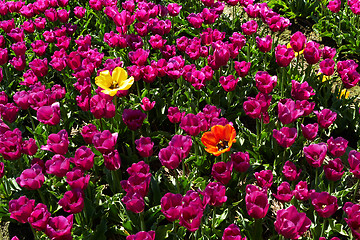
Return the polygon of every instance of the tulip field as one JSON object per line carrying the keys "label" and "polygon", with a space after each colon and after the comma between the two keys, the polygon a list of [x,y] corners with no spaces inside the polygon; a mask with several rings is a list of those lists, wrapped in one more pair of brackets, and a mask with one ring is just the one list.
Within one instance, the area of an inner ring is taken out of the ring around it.
{"label": "tulip field", "polygon": [[0,0],[0,239],[9,240],[179,240],[261,240],[310,239],[317,240],[360,239],[360,98],[359,94],[360,68],[360,0],[196,0],[192,1],[150,0]]}

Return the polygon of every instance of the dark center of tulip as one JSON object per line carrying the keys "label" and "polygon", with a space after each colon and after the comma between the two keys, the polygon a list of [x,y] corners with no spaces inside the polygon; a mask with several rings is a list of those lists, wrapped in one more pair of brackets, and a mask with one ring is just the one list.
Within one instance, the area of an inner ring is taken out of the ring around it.
{"label": "dark center of tulip", "polygon": [[217,145],[216,145],[219,151],[223,150],[227,148],[228,148],[228,141],[226,141],[220,140]]}
{"label": "dark center of tulip", "polygon": [[118,88],[118,82],[115,81],[114,80],[109,88],[112,89]]}

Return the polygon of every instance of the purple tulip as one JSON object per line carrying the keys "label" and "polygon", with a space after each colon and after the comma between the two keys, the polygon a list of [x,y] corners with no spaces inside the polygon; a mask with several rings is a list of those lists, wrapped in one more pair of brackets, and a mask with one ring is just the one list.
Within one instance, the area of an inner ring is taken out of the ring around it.
{"label": "purple tulip", "polygon": [[241,172],[245,172],[249,169],[250,165],[250,161],[249,154],[248,152],[236,152],[231,154],[231,162],[233,163],[233,167],[236,171]]}
{"label": "purple tulip", "polygon": [[215,178],[214,179],[221,183],[225,185],[228,184],[231,179],[231,175],[233,166],[233,164],[231,161],[226,163],[224,162],[220,162],[213,164],[212,169],[211,175]]}
{"label": "purple tulip", "polygon": [[71,160],[76,166],[81,168],[84,170],[89,170],[93,167],[95,154],[93,153],[91,149],[86,147],[87,146],[80,146],[75,152],[75,156]]}
{"label": "purple tulip", "polygon": [[216,207],[220,206],[225,202],[227,201],[226,192],[226,188],[222,183],[218,182],[210,182],[206,187],[204,191],[201,194],[205,197],[203,198],[204,206],[205,206],[208,204]]}
{"label": "purple tulip", "polygon": [[246,190],[245,202],[247,211],[250,217],[252,217],[256,219],[264,218],[266,215],[269,208],[268,198],[266,192],[260,190],[256,187],[252,185],[247,185]]}
{"label": "purple tulip", "polygon": [[103,132],[99,132],[94,135],[93,138],[92,143],[93,141],[94,146],[99,152],[103,154],[107,154],[115,150],[115,146],[117,141],[118,135],[118,133],[113,133],[113,134],[108,130],[104,130]]}
{"label": "purple tulip", "polygon": [[306,42],[306,37],[302,32],[298,31],[291,36],[290,41],[291,48],[296,52],[300,52],[301,51],[305,48]]}
{"label": "purple tulip", "polygon": [[134,235],[130,235],[126,237],[126,240],[155,240],[155,231],[151,231],[147,232],[143,231],[141,231],[139,232]]}
{"label": "purple tulip", "polygon": [[308,190],[308,186],[306,181],[300,181],[295,187],[295,189],[293,191],[295,198],[300,201],[305,201],[309,199],[311,191]]}
{"label": "purple tulip", "polygon": [[354,237],[358,239],[360,238],[360,234],[358,230],[360,226],[360,215],[359,217],[360,211],[360,206],[359,204],[355,204],[350,202],[346,202],[343,207],[343,209],[347,215],[347,218],[344,218],[344,219],[350,228]]}
{"label": "purple tulip", "polygon": [[300,83],[294,80],[292,80],[292,85],[291,96],[296,100],[308,100],[311,96],[315,95],[315,93],[312,87],[305,81],[302,83]]}
{"label": "purple tulip", "polygon": [[16,178],[16,181],[20,186],[30,190],[35,190],[41,188],[45,180],[45,179],[44,175],[42,171],[42,167],[38,164],[33,164],[30,169],[26,169],[21,173],[20,177]]}
{"label": "purple tulip", "polygon": [[328,164],[323,167],[326,178],[331,181],[337,181],[341,179],[344,173],[343,168],[343,164],[340,158],[336,158],[336,159],[329,161]]}
{"label": "purple tulip", "polygon": [[277,194],[273,194],[274,197],[281,202],[290,202],[293,197],[293,193],[290,188],[290,184],[287,182],[282,182],[277,189]]}
{"label": "purple tulip", "polygon": [[279,45],[275,48],[275,52],[276,62],[280,67],[287,67],[295,56],[294,51],[292,48],[287,48],[286,45]]}
{"label": "purple tulip", "polygon": [[241,235],[241,232],[239,228],[236,224],[231,224],[226,228],[225,229],[222,238],[222,240],[246,240],[246,237],[243,238]]}
{"label": "purple tulip", "polygon": [[351,150],[349,153],[348,157],[349,167],[350,165],[350,170],[356,178],[360,179],[360,152],[358,152],[355,150]]}
{"label": "purple tulip", "polygon": [[153,153],[153,149],[154,143],[152,142],[150,137],[142,137],[139,139],[135,140],[136,148],[138,151],[140,156],[145,157],[143,158],[150,157]]}
{"label": "purple tulip", "polygon": [[48,210],[46,205],[42,203],[38,203],[31,213],[28,219],[28,221],[33,228],[39,231],[45,231],[47,223],[51,215],[51,214]]}
{"label": "purple tulip", "polygon": [[73,225],[73,221],[74,215],[72,214],[66,217],[62,216],[53,217],[50,217],[46,227],[45,234],[51,239],[72,239],[71,232],[72,227]]}
{"label": "purple tulip", "polygon": [[302,169],[298,169],[300,170],[298,171],[294,163],[290,161],[286,161],[283,167],[283,171],[282,172],[288,181],[296,181],[299,177],[299,176],[302,171]]}
{"label": "purple tulip", "polygon": [[273,175],[271,170],[261,170],[263,171],[257,172],[254,174],[257,181],[258,186],[260,186],[262,188],[270,188],[273,183]]}
{"label": "purple tulip", "polygon": [[312,144],[308,146],[303,148],[304,154],[306,158],[307,161],[311,166],[316,168],[321,166],[326,156],[327,149],[327,145],[324,143],[320,143],[316,144]]}
{"label": "purple tulip", "polygon": [[70,168],[70,160],[62,155],[58,154],[55,154],[52,158],[51,160],[47,160],[45,163],[46,171],[46,173],[55,175],[56,176],[61,178],[64,177],[69,170]]}
{"label": "purple tulip", "polygon": [[257,48],[258,47],[260,51],[265,53],[270,51],[272,46],[272,39],[270,35],[265,36],[267,37],[261,38],[257,36],[256,39]]}
{"label": "purple tulip", "polygon": [[273,136],[279,145],[285,148],[287,148],[291,146],[295,141],[297,136],[297,132],[296,128],[292,128],[284,127],[279,130],[275,129],[273,129]]}
{"label": "purple tulip", "polygon": [[314,111],[315,115],[316,114],[318,121],[318,122],[321,127],[326,129],[327,128],[331,125],[333,124],[336,119],[337,115],[337,113],[333,112],[329,109],[324,109],[320,111]]}
{"label": "purple tulip", "polygon": [[269,94],[274,88],[277,84],[277,76],[270,76],[268,72],[264,71],[258,71],[255,76],[256,87],[257,87],[259,91],[265,94]]}
{"label": "purple tulip", "polygon": [[14,219],[21,223],[25,223],[28,222],[28,218],[33,210],[35,204],[35,200],[33,199],[29,200],[26,196],[22,196],[17,199],[13,199],[9,201],[9,208],[10,218]]}
{"label": "purple tulip", "polygon": [[130,130],[134,131],[138,129],[142,126],[143,122],[147,116],[146,114],[141,112],[140,110],[124,109],[123,113],[122,118],[124,122]]}
{"label": "purple tulip", "polygon": [[333,137],[329,137],[331,138],[327,140],[328,150],[334,157],[341,157],[346,151],[347,145],[348,147],[348,141],[345,139],[341,137],[338,137],[334,139]]}
{"label": "purple tulip", "polygon": [[277,211],[276,216],[276,221],[274,222],[275,230],[286,238],[291,239],[297,239],[301,237],[310,227],[311,223],[311,221],[306,215],[306,213],[302,213],[298,212],[295,206],[292,205],[286,209],[281,209]]}
{"label": "purple tulip", "polygon": [[60,199],[58,203],[62,208],[65,212],[74,214],[82,211],[84,207],[84,194],[83,190],[77,188],[70,191],[65,192],[64,196]]}
{"label": "purple tulip", "polygon": [[43,106],[38,109],[37,114],[37,120],[45,124],[52,126],[59,124],[61,116],[60,113],[60,105],[57,101],[56,103],[54,103],[50,106]]}
{"label": "purple tulip", "polygon": [[316,123],[312,124],[308,124],[304,126],[305,125],[301,124],[302,133],[304,137],[308,140],[312,141],[316,138],[318,131],[318,124]]}
{"label": "purple tulip", "polygon": [[162,212],[165,216],[167,220],[172,222],[177,220],[180,216],[180,212],[182,204],[182,195],[180,194],[166,193],[161,199],[161,210]]}
{"label": "purple tulip", "polygon": [[338,208],[337,199],[335,196],[331,196],[328,192],[324,192],[318,193],[319,192],[314,192],[310,194],[311,200],[312,205],[313,205],[315,210],[319,215],[320,216],[324,218],[328,218],[336,212]]}
{"label": "purple tulip", "polygon": [[320,60],[322,53],[322,52],[319,48],[320,44],[317,43],[312,41],[309,41],[306,45],[303,52],[305,60],[310,64],[315,64]]}

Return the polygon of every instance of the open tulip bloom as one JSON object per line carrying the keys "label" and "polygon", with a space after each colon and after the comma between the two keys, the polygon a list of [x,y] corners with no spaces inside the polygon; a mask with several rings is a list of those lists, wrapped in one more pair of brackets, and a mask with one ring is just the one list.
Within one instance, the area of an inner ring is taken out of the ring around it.
{"label": "open tulip bloom", "polygon": [[210,132],[205,132],[202,137],[201,140],[203,144],[204,144],[206,148],[205,150],[210,153],[211,153],[216,156],[218,156],[225,152],[230,151],[232,144],[236,142],[235,138],[236,136],[236,132],[234,128],[234,127],[229,124],[228,124],[224,126],[220,125],[216,125],[212,127]]}
{"label": "open tulip bloom", "polygon": [[107,70],[100,72],[100,75],[95,78],[95,82],[97,86],[101,87],[103,89],[102,92],[111,96],[113,96],[120,90],[127,90],[131,87],[134,82],[134,78],[132,77],[128,78],[128,74],[123,68],[117,67],[116,66],[111,75],[109,70]]}

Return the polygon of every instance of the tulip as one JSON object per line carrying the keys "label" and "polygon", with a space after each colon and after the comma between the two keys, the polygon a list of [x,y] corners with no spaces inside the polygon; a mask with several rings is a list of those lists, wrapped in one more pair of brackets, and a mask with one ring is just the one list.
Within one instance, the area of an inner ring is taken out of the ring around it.
{"label": "tulip", "polygon": [[259,172],[257,172],[254,174],[257,181],[257,184],[262,188],[270,188],[273,182],[273,175],[271,170],[263,170]]}
{"label": "tulip", "polygon": [[277,76],[271,76],[265,71],[258,71],[255,76],[256,87],[257,87],[259,91],[265,94],[269,94],[274,88],[277,84]]}
{"label": "tulip", "polygon": [[329,137],[331,138],[327,140],[328,150],[334,157],[338,157],[342,156],[345,152],[348,145],[348,141],[345,139],[341,137],[338,137],[334,139],[333,137]]}
{"label": "tulip", "polygon": [[314,192],[310,194],[311,200],[312,205],[313,205],[315,210],[319,215],[319,216],[324,218],[328,218],[336,212],[338,208],[337,199],[335,196],[331,196],[328,192],[324,192],[318,193],[319,192]]}
{"label": "tulip", "polygon": [[305,59],[309,64],[315,64],[320,60],[322,53],[320,49],[319,48],[320,45],[318,43],[311,41],[306,44],[303,54]]}
{"label": "tulip", "polygon": [[199,228],[201,223],[201,219],[203,215],[203,210],[195,205],[189,205],[181,208],[180,219],[179,223],[182,227],[183,226],[189,230],[189,231],[194,232]]}
{"label": "tulip", "polygon": [[212,168],[212,172],[211,174],[214,178],[216,180],[219,182],[220,182],[225,185],[228,184],[231,179],[231,175],[233,166],[233,164],[231,161],[226,163],[224,162],[220,162],[213,164]]}
{"label": "tulip", "polygon": [[245,35],[251,35],[255,33],[256,33],[258,26],[257,22],[255,20],[251,20],[241,25],[242,31],[243,31]]}
{"label": "tulip", "polygon": [[9,201],[9,208],[10,218],[14,219],[21,223],[25,223],[28,222],[28,218],[33,210],[35,204],[35,200],[33,199],[29,200],[26,196],[22,196],[17,199],[13,199]]}
{"label": "tulip", "polygon": [[58,154],[65,155],[68,151],[69,140],[68,139],[68,134],[65,129],[61,129],[57,134],[50,134],[47,141],[47,145],[45,145],[41,146],[41,149],[44,150],[50,151],[56,154]]}
{"label": "tulip", "polygon": [[125,203],[126,207],[127,210],[135,213],[139,213],[143,212],[145,207],[145,203],[143,198],[139,193],[135,192],[136,193],[129,193],[125,195],[122,199],[122,202]]}
{"label": "tulip", "polygon": [[288,181],[296,181],[299,177],[299,176],[302,171],[302,169],[298,169],[300,170],[298,171],[294,163],[290,161],[286,161],[283,167],[283,171],[282,172]]}
{"label": "tulip", "polygon": [[179,219],[182,202],[182,195],[180,194],[166,193],[161,199],[161,210],[162,212],[165,216],[167,220],[172,222],[178,219]]}
{"label": "tulip", "polygon": [[30,169],[26,169],[21,173],[20,177],[16,178],[16,181],[20,186],[30,190],[35,190],[41,188],[45,180],[44,174],[43,174],[41,166],[37,164],[33,164]]}
{"label": "tulip", "polygon": [[308,100],[311,96],[315,95],[313,88],[305,81],[302,83],[300,83],[294,80],[292,80],[292,85],[291,96],[296,100]]}
{"label": "tulip", "polygon": [[71,160],[76,166],[81,168],[84,170],[89,170],[93,167],[95,154],[93,153],[91,149],[86,147],[87,146],[80,146],[75,152],[75,156]]}
{"label": "tulip", "polygon": [[234,67],[236,71],[237,74],[241,77],[245,77],[248,73],[250,69],[251,65],[251,62],[241,61],[242,62],[234,61]]}
{"label": "tulip", "polygon": [[199,117],[191,113],[190,113],[181,118],[181,120],[180,127],[188,134],[192,136],[197,136],[200,132],[200,121]]}
{"label": "tulip", "polygon": [[333,124],[336,119],[337,115],[337,113],[333,112],[329,109],[324,109],[320,111],[314,111],[315,115],[316,113],[318,123],[321,127],[326,129],[327,128],[331,125]]}
{"label": "tulip", "polygon": [[190,152],[192,145],[192,141],[191,137],[187,135],[188,136],[178,135],[174,135],[169,143],[169,146],[172,146],[176,148],[180,149],[180,155],[181,159],[185,159],[188,155]]}
{"label": "tulip", "polygon": [[70,168],[70,160],[62,155],[58,154],[55,154],[52,158],[51,160],[47,160],[45,164],[46,169],[46,173],[55,175],[56,176],[60,178],[64,177],[69,170]]}
{"label": "tulip", "polygon": [[360,234],[358,230],[360,226],[360,217],[359,215],[360,211],[360,206],[359,204],[355,204],[350,202],[346,202],[343,207],[343,209],[347,215],[347,218],[344,218],[344,219],[350,228],[354,237],[356,238],[360,238]]}
{"label": "tulip", "polygon": [[296,106],[294,101],[290,99],[283,99],[278,102],[278,115],[279,119],[282,124],[289,124],[293,122],[303,114],[303,111],[296,109]]}
{"label": "tulip", "polygon": [[275,48],[275,52],[276,62],[280,67],[287,67],[295,56],[294,51],[292,48],[287,48],[286,45],[279,45]]}
{"label": "tulip", "polygon": [[270,51],[272,46],[272,39],[270,35],[265,36],[267,37],[261,38],[257,36],[256,39],[257,48],[258,47],[260,51],[265,53]]}
{"label": "tulip", "polygon": [[66,175],[66,181],[70,186],[72,189],[76,189],[78,188],[83,190],[87,188],[90,179],[90,175],[86,175],[84,178],[84,173],[82,169],[78,167],[74,167],[72,170],[67,172]]}
{"label": "tulip", "polygon": [[73,221],[74,215],[72,214],[66,217],[62,216],[53,217],[50,217],[46,227],[45,234],[50,238],[54,240],[67,239],[71,239],[71,230],[73,225]]}
{"label": "tulip", "polygon": [[230,75],[226,77],[222,76],[220,77],[219,81],[221,85],[226,92],[234,91],[236,87],[239,80],[239,78],[236,78],[235,80],[235,76],[231,75]]}
{"label": "tulip", "polygon": [[123,113],[122,118],[124,122],[130,130],[134,131],[140,128],[144,120],[147,116],[146,114],[141,112],[140,110],[124,109]]}
{"label": "tulip", "polygon": [[273,136],[279,145],[285,148],[287,148],[291,146],[295,141],[297,136],[297,132],[296,128],[292,128],[284,127],[279,130],[273,129]]}
{"label": "tulip", "polygon": [[327,150],[327,145],[324,143],[320,143],[316,144],[312,144],[308,146],[303,148],[304,154],[306,158],[307,161],[311,166],[316,168],[321,166],[325,158]]}
{"label": "tulip", "polygon": [[246,237],[243,238],[241,235],[241,232],[239,228],[236,224],[230,224],[224,231],[222,238],[222,240],[246,240]]}
{"label": "tulip", "polygon": [[290,188],[290,184],[287,182],[282,182],[277,189],[277,194],[273,194],[274,197],[281,202],[290,202],[293,196],[293,193]]}
{"label": "tulip", "polygon": [[275,230],[286,238],[293,239],[297,239],[303,235],[309,229],[311,224],[311,220],[307,217],[305,213],[302,213],[298,212],[295,206],[292,205],[286,209],[281,209],[277,211],[276,216],[276,221],[274,222]]}
{"label": "tulip", "polygon": [[300,201],[305,201],[309,199],[311,191],[308,190],[308,186],[306,181],[300,181],[295,187],[295,189],[293,191],[295,198]]}
{"label": "tulip", "polygon": [[134,235],[130,235],[126,237],[126,240],[155,240],[155,231],[150,231],[148,232],[143,231],[139,232]]}
{"label": "tulip", "polygon": [[327,76],[331,76],[334,73],[335,61],[331,59],[326,59],[322,61],[321,60],[320,65],[319,63],[321,73],[322,73]]}
{"label": "tulip", "polygon": [[247,185],[246,190],[245,202],[247,211],[250,217],[252,217],[256,219],[264,218],[266,215],[269,208],[268,198],[266,192],[264,192],[260,190],[256,187],[251,185]]}
{"label": "tulip", "polygon": [[318,131],[318,124],[316,123],[312,124],[308,124],[304,126],[305,125],[301,124],[302,133],[305,138],[312,141],[313,140],[316,138]]}
{"label": "tulip", "polygon": [[107,169],[112,170],[116,170],[120,168],[121,166],[121,159],[119,154],[117,150],[115,148],[115,150],[109,153],[103,153],[104,160],[104,164]]}
{"label": "tulip", "polygon": [[330,180],[331,181],[337,181],[341,179],[344,173],[343,168],[343,164],[340,158],[336,158],[336,159],[329,161],[328,164],[323,167],[326,178]]}
{"label": "tulip", "polygon": [[301,51],[305,48],[306,42],[306,37],[302,32],[298,31],[291,36],[290,41],[291,48],[296,52],[300,52]]}
{"label": "tulip", "polygon": [[45,124],[52,126],[59,124],[61,116],[60,113],[60,106],[59,102],[55,102],[57,103],[54,103],[50,106],[44,106],[40,107],[37,111],[37,120]]}
{"label": "tulip", "polygon": [[250,165],[249,153],[247,152],[236,152],[231,154],[231,160],[233,164],[233,167],[236,171],[241,172],[245,172],[249,169]]}
{"label": "tulip", "polygon": [[204,191],[201,193],[204,197],[203,202],[204,202],[204,206],[208,204],[209,204],[216,207],[221,206],[225,201],[226,203],[227,198],[225,194],[226,194],[226,188],[222,183],[218,182],[210,182],[206,187]]}
{"label": "tulip", "polygon": [[99,132],[94,135],[93,138],[92,142],[94,145],[94,146],[100,153],[105,154],[109,153],[115,150],[115,146],[117,141],[118,135],[118,133],[113,133],[113,134],[108,130],[104,130],[103,132]]}
{"label": "tulip", "polygon": [[74,213],[72,214],[78,213],[82,211],[84,207],[84,194],[83,190],[79,189],[73,189],[73,190],[65,192],[64,196],[60,199],[58,203],[62,208],[65,212],[70,213]]}
{"label": "tulip", "polygon": [[348,161],[350,166],[350,170],[356,178],[360,179],[360,152],[358,152],[355,150],[351,150],[349,153],[348,157]]}
{"label": "tulip", "polygon": [[170,169],[174,169],[178,167],[182,159],[181,157],[182,151],[178,148],[172,146],[168,146],[168,147],[161,149],[159,153],[159,159],[162,165]]}
{"label": "tulip", "polygon": [[46,205],[42,203],[38,203],[31,213],[28,219],[28,221],[33,228],[39,231],[45,231],[47,223],[51,215],[51,214],[48,210]]}

